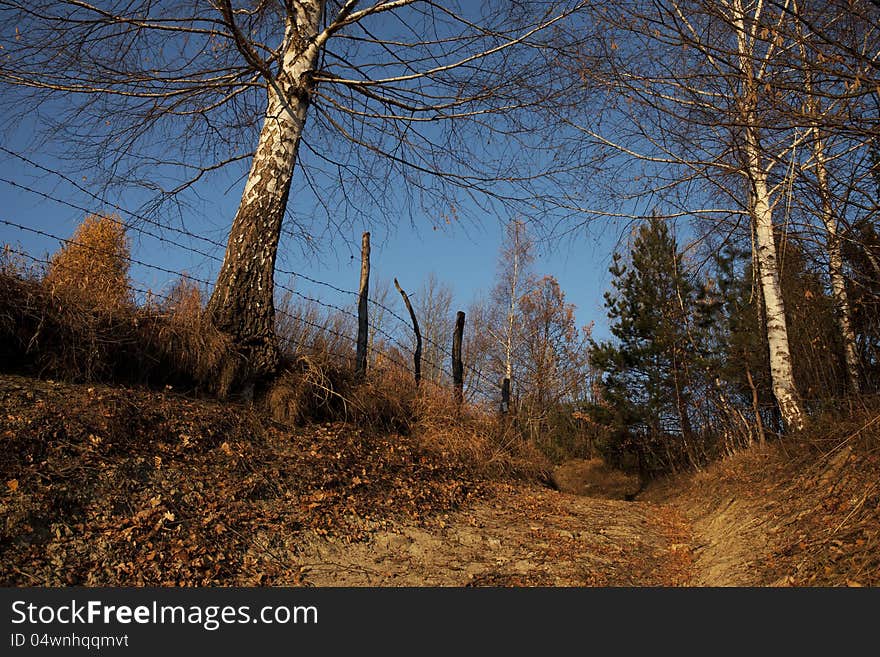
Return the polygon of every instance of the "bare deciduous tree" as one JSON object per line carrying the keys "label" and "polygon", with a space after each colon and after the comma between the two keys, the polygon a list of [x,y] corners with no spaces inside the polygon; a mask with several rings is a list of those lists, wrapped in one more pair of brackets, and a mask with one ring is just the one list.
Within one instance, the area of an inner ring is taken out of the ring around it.
{"label": "bare deciduous tree", "polygon": [[599,49],[608,56],[605,63],[586,53],[582,67],[589,84],[605,91],[606,110],[589,124],[572,113],[560,118],[581,130],[597,148],[605,149],[607,168],[619,174],[622,169],[634,172],[629,180],[617,176],[608,192],[618,199],[621,217],[645,217],[662,204],[661,216],[668,218],[687,216],[714,222],[720,228],[730,230],[730,222],[750,221],[754,227],[754,253],[764,304],[774,393],[787,426],[796,428],[803,426],[803,413],[793,375],[785,311],[779,280],[774,215],[787,187],[785,163],[806,137],[793,129],[793,119],[778,114],[771,90],[784,88],[793,72],[782,64],[786,57],[772,28],[779,15],[768,17],[765,4],[746,0],[666,0],[647,6],[624,4],[596,14],[606,27]]}
{"label": "bare deciduous tree", "polygon": [[[445,366],[449,359],[449,351],[448,344],[454,320],[452,308],[453,296],[452,288],[447,284],[439,280],[432,271],[415,295],[415,306],[424,338],[423,353],[423,378],[436,383],[443,383]],[[467,317],[472,317],[469,311]]]}
{"label": "bare deciduous tree", "polygon": [[[112,0],[97,4],[75,0],[3,1],[0,5],[0,82],[17,87],[6,108],[44,109],[43,120],[56,130],[50,138],[72,145],[70,151],[112,182],[142,181],[168,198],[222,168],[251,162],[224,258],[208,308],[215,324],[233,337],[249,362],[245,380],[270,375],[277,361],[273,304],[275,260],[288,206],[297,209],[290,227],[307,240],[328,227],[341,231],[372,207],[414,214],[429,203],[460,213],[459,197],[512,205],[533,202],[531,183],[553,166],[535,167],[542,158],[517,156],[520,148],[550,148],[528,111],[555,98],[565,69],[554,65],[570,32],[556,29],[581,8],[579,0],[537,2],[436,2],[427,0],[271,0],[257,2],[225,0]],[[311,226],[307,217],[316,213],[326,221]]]}
{"label": "bare deciduous tree", "polygon": [[534,290],[535,281],[531,268],[534,258],[534,244],[527,234],[524,222],[514,219],[507,225],[505,239],[499,256],[498,281],[492,292],[493,305],[492,310],[495,320],[490,328],[490,334],[496,341],[496,351],[503,367],[501,376],[502,398],[502,412],[508,413],[516,366],[517,354],[523,347],[524,336],[519,305],[522,298]]}

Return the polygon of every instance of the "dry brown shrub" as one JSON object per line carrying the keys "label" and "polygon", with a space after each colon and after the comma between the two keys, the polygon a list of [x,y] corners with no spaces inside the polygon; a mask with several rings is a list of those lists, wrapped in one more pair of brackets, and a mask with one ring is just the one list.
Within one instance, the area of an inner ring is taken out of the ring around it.
{"label": "dry brown shrub", "polygon": [[40,318],[44,313],[41,309],[46,306],[44,294],[39,282],[41,274],[29,270],[26,262],[7,243],[0,254],[0,358],[5,369],[20,369],[28,363],[27,353],[31,347],[35,329],[40,325]]}
{"label": "dry brown shrub", "polygon": [[351,362],[313,346],[308,353],[299,355],[273,383],[265,398],[266,409],[275,421],[289,425],[326,421],[345,421],[370,432],[407,435],[426,450],[467,471],[490,476],[513,476],[536,480],[549,478],[550,464],[538,450],[489,410],[473,404],[458,405],[452,389],[425,380],[417,388],[411,371],[400,365],[397,357],[376,357],[365,381],[356,383]]}
{"label": "dry brown shrub", "polygon": [[361,426],[382,430],[406,433],[411,431],[415,418],[416,387],[412,374],[401,367],[389,363],[372,369],[364,382],[357,386],[353,393],[352,416],[354,421]]}
{"label": "dry brown shrub", "polygon": [[411,375],[397,368],[389,367],[373,368],[363,383],[356,381],[351,361],[323,347],[321,341],[317,340],[292,359],[273,383],[266,396],[267,407],[274,420],[287,424],[297,424],[310,421],[346,421],[368,430],[409,433],[414,421],[415,386]]}
{"label": "dry brown shrub", "polygon": [[0,338],[4,369],[27,372],[72,380],[89,381],[130,375],[139,369],[133,306],[104,307],[80,291],[72,292],[61,285],[46,284],[44,272],[16,256],[14,251],[6,247],[0,259]]}
{"label": "dry brown shrub", "polygon": [[342,364],[328,352],[314,351],[313,353],[301,355],[284,367],[282,373],[273,382],[267,393],[265,401],[268,410],[273,419],[284,424],[293,425],[311,421],[315,422],[347,419],[352,409],[351,392],[353,385],[353,374],[350,368]]}
{"label": "dry brown shrub", "polygon": [[643,483],[637,475],[623,472],[606,464],[602,458],[597,457],[590,459],[573,459],[556,467],[552,472],[551,479],[557,489],[563,492],[594,497],[613,499],[631,499],[641,491]]}
{"label": "dry brown shrub", "polygon": [[33,261],[26,257],[18,250],[6,242],[0,250],[0,275],[14,277],[25,280],[38,280],[42,277],[42,273]]}
{"label": "dry brown shrub", "polygon": [[130,244],[123,225],[117,216],[88,215],[81,223],[71,240],[63,245],[52,257],[43,282],[52,294],[76,304],[85,305],[103,312],[130,311],[133,305],[129,276],[130,254]]}
{"label": "dry brown shrub", "polygon": [[423,382],[414,403],[414,418],[412,433],[426,448],[464,467],[491,476],[513,476],[536,480],[548,478],[550,465],[545,456],[530,443],[522,440],[498,414],[477,404],[465,404],[458,406],[453,389],[428,382]]}
{"label": "dry brown shrub", "polygon": [[151,354],[159,361],[157,369],[167,377],[184,381],[189,380],[223,398],[227,395],[242,364],[233,347],[231,338],[214,327],[205,313],[204,297],[198,285],[184,275],[172,287],[168,294],[157,302],[150,298],[143,312],[144,317],[142,334],[145,345]]}

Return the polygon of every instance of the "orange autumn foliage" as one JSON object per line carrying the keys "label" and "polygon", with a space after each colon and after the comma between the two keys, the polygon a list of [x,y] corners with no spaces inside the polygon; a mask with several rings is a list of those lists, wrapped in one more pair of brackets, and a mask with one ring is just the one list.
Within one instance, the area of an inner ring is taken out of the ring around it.
{"label": "orange autumn foliage", "polygon": [[43,283],[55,294],[80,303],[85,303],[94,309],[114,312],[131,308],[133,304],[129,279],[130,241],[119,218],[115,216],[88,215],[82,222],[71,239],[60,248],[52,257]]}

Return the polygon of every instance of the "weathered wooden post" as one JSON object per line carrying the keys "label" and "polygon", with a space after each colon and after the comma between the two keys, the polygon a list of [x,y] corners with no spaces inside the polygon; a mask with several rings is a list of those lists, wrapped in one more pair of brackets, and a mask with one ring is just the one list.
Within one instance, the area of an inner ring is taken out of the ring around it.
{"label": "weathered wooden post", "polygon": [[504,377],[502,381],[501,392],[501,403],[500,410],[503,415],[507,415],[510,410],[510,401],[511,379],[508,377]]}
{"label": "weathered wooden post", "polygon": [[452,369],[456,403],[460,406],[463,401],[463,363],[461,354],[465,315],[464,311],[458,311],[456,317],[455,330],[454,330],[452,350]]}
{"label": "weathered wooden post", "polygon": [[368,301],[370,262],[370,232],[364,232],[362,239],[361,270],[360,278],[358,312],[358,330],[356,360],[356,378],[360,381],[365,380],[367,368],[368,332],[369,328],[368,319]]}
{"label": "weathered wooden post", "polygon": [[408,311],[410,315],[416,340],[416,346],[414,354],[414,376],[417,388],[420,385],[421,373],[422,335],[421,337],[420,329],[415,312],[411,304],[409,297],[399,284],[397,279],[394,277],[394,285],[401,295]]}

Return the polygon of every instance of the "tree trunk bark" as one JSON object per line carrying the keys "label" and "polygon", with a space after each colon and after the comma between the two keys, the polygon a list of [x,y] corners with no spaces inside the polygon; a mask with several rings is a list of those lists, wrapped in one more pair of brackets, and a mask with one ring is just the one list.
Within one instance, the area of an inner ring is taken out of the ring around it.
{"label": "tree trunk bark", "polygon": [[673,355],[673,382],[676,398],[676,408],[681,426],[682,438],[686,453],[691,462],[694,467],[698,466],[697,457],[693,449],[693,431],[687,407],[686,401],[683,395],[679,369],[677,363],[677,356]]}
{"label": "tree trunk bark", "polygon": [[750,369],[746,368],[747,381],[751,391],[753,409],[758,435],[759,444],[763,447],[766,443],[766,435],[760,411],[758,392],[753,380]]}
{"label": "tree trunk bark", "polygon": [[512,270],[507,321],[507,331],[505,349],[505,378],[508,382],[508,402],[509,400],[509,391],[512,384],[513,369],[512,364],[514,335],[517,303],[517,294],[519,271],[520,243],[519,239],[520,229],[519,224],[515,224],[514,229],[514,241]]}
{"label": "tree trunk bark", "polygon": [[510,410],[510,399],[511,381],[509,376],[505,376],[502,381],[501,392],[501,403],[500,408],[501,414],[506,416]]}
{"label": "tree trunk bark", "polygon": [[837,320],[843,343],[847,375],[850,390],[857,395],[860,391],[859,365],[855,335],[852,326],[850,305],[843,270],[843,260],[841,240],[838,230],[838,222],[833,211],[824,148],[818,128],[815,129],[816,138],[813,148],[817,169],[817,179],[821,201],[821,217],[827,233],[826,249],[829,257],[829,273]]}
{"label": "tree trunk bark", "polygon": [[744,136],[745,173],[750,186],[749,207],[755,227],[755,246],[759,277],[763,293],[772,385],[783,421],[788,429],[799,430],[804,427],[804,416],[796,389],[790,353],[786,318],[780,282],[771,205],[767,180],[768,174],[762,159],[756,108],[759,91],[754,69],[755,63],[756,21],[746,20],[746,11],[741,0],[733,0],[731,7],[734,12],[733,26],[736,33],[738,53],[741,65],[741,86],[738,101]]}
{"label": "tree trunk bark", "polygon": [[[768,342],[772,386],[785,426],[793,430],[801,430],[804,424],[803,413],[795,384],[790,352],[784,304],[779,277],[777,253],[773,230],[772,211],[769,204],[766,175],[761,166],[749,166],[752,182],[752,209],[755,226],[758,272],[764,299],[765,323]],[[749,161],[758,163],[757,150],[749,144]],[[747,128],[747,133],[751,133],[753,129]]]}
{"label": "tree trunk bark", "polygon": [[312,40],[320,28],[321,0],[310,0],[300,3],[296,20],[288,19],[285,42],[288,44],[274,85],[268,85],[267,109],[250,171],[230,233],[224,259],[206,311],[216,327],[233,338],[235,348],[245,359],[245,370],[239,373],[234,386],[246,385],[271,376],[277,368],[279,351],[275,335],[274,292],[274,269],[281,229],[309,101],[309,77],[317,63],[319,51]]}
{"label": "tree trunk bark", "polygon": [[356,359],[356,378],[362,382],[366,377],[367,368],[369,323],[368,316],[370,260],[370,232],[364,232],[362,238],[361,271],[360,276],[358,314],[358,329]]}
{"label": "tree trunk bark", "polygon": [[452,348],[452,369],[456,403],[459,408],[463,401],[463,379],[462,342],[465,319],[465,313],[462,311],[457,311]]}
{"label": "tree trunk bark", "polygon": [[[807,111],[812,118],[811,125],[813,154],[816,162],[816,176],[821,204],[821,219],[827,233],[826,248],[829,259],[829,273],[837,320],[843,344],[848,383],[852,392],[858,394],[860,390],[859,366],[855,336],[852,326],[850,307],[843,270],[842,246],[838,230],[839,226],[833,207],[822,130],[820,125],[821,115],[821,99],[813,93],[813,72],[808,63],[808,54],[802,39],[800,47],[801,56],[805,63],[804,78]],[[793,2],[792,7],[795,13],[800,13],[797,3]],[[799,37],[803,38],[800,20],[797,27]]]}
{"label": "tree trunk bark", "polygon": [[398,280],[395,277],[394,282],[395,287],[401,295],[411,318],[416,341],[416,345],[413,358],[414,362],[414,373],[415,383],[418,388],[421,378],[422,338],[418,321],[409,297],[399,284]]}

